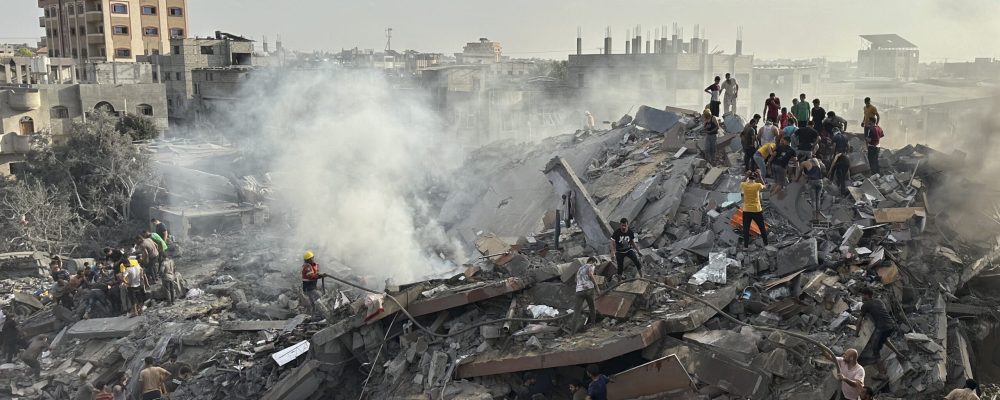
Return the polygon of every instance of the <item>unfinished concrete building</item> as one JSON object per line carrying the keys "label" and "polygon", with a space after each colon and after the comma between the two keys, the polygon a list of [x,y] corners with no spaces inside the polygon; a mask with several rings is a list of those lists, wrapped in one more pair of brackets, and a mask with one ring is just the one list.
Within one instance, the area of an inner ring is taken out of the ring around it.
{"label": "unfinished concrete building", "polygon": [[919,50],[917,46],[896,34],[879,34],[877,35],[859,35],[865,41],[865,45],[858,52],[858,59],[857,76],[864,78],[885,78],[909,81],[917,78],[919,71]]}
{"label": "unfinished concrete building", "polygon": [[[189,124],[197,122],[200,115],[208,112],[209,103],[234,96],[236,86],[228,85],[241,78],[254,65],[253,60],[254,46],[252,40],[239,36],[217,31],[213,38],[188,38],[172,39],[170,43],[171,49],[169,55],[150,56],[149,61],[158,66],[159,78],[166,86],[169,117],[173,124]],[[201,86],[205,86],[209,93],[207,99],[201,96]]]}
{"label": "unfinished concrete building", "polygon": [[750,110],[750,101],[754,95],[752,79],[753,55],[742,54],[742,40],[737,40],[735,53],[727,54],[710,48],[709,41],[696,35],[686,42],[677,30],[668,38],[664,27],[660,38],[647,39],[643,50],[643,39],[639,29],[628,39],[623,52],[613,52],[610,30],[604,39],[603,50],[597,54],[583,54],[582,45],[578,47],[578,53],[570,55],[568,61],[568,78],[590,110],[597,113],[598,118],[615,119],[628,110],[628,106],[636,104],[668,105],[685,108],[702,110],[710,100],[703,91],[712,81],[713,77],[730,73],[740,84],[739,96],[736,108],[737,114],[746,115]]}

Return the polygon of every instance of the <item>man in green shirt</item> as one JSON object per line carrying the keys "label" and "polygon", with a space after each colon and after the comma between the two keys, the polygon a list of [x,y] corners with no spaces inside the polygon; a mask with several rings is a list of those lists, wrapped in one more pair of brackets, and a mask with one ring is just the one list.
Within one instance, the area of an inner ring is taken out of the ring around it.
{"label": "man in green shirt", "polygon": [[807,122],[809,121],[810,113],[810,108],[809,104],[806,100],[806,95],[803,93],[800,95],[797,103],[793,104],[791,111],[795,117],[798,122],[799,127],[805,127]]}
{"label": "man in green shirt", "polygon": [[158,271],[162,274],[163,268],[163,262],[166,258],[166,253],[168,246],[166,242],[158,233],[145,231],[143,234],[144,237],[149,238],[154,241],[159,249],[159,256],[157,260],[158,266]]}

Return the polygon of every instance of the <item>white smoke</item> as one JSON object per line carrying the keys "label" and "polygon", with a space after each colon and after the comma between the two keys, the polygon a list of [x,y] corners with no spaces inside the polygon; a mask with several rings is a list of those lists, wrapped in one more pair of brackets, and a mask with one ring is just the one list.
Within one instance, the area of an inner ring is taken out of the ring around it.
{"label": "white smoke", "polygon": [[[446,136],[427,99],[413,91],[394,88],[378,73],[323,69],[319,70],[264,72],[245,84],[239,105],[232,108],[233,128],[244,140],[239,140],[241,148],[259,156],[264,169],[270,171],[277,199],[272,205],[272,215],[288,215],[291,230],[281,248],[315,251],[321,264],[336,260],[350,267],[359,275],[393,279],[397,283],[410,282],[463,262],[461,244],[444,234],[444,230],[433,218],[433,206],[427,202],[427,188],[446,179],[463,160],[454,139]],[[439,254],[460,258],[446,262]]]}

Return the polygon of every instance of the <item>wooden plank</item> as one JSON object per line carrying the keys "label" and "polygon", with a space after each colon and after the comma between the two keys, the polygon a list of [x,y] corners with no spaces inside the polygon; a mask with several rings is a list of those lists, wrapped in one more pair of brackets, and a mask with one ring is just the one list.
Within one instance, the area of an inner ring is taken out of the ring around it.
{"label": "wooden plank", "polygon": [[896,223],[905,222],[914,216],[926,217],[926,210],[922,207],[906,207],[904,208],[878,208],[874,210],[875,219],[877,223]]}

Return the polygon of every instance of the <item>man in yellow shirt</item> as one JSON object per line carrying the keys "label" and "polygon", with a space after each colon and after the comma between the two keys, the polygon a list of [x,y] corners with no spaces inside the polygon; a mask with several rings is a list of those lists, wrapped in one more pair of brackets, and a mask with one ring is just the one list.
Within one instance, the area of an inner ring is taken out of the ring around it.
{"label": "man in yellow shirt", "polygon": [[748,248],[751,239],[750,234],[751,223],[756,223],[760,231],[765,246],[768,243],[766,225],[764,219],[760,192],[766,188],[759,174],[753,171],[747,171],[745,179],[741,184],[741,189],[743,196],[742,221],[743,247]]}
{"label": "man in yellow shirt", "polygon": [[880,116],[877,107],[871,104],[871,100],[870,97],[866,97],[864,100],[865,105],[863,109],[863,118],[861,124],[862,126],[866,126],[866,122],[871,120],[874,117],[876,126],[880,120]]}
{"label": "man in yellow shirt", "polygon": [[754,155],[754,159],[761,177],[767,177],[768,175],[767,169],[768,161],[775,151],[776,147],[776,143],[770,142],[764,144],[758,148],[757,152]]}

